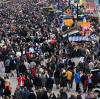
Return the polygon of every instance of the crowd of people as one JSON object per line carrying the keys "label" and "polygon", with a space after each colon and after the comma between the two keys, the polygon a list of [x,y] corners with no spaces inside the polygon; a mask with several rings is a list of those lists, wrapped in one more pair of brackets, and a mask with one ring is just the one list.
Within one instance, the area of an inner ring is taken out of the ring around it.
{"label": "crowd of people", "polygon": [[[95,43],[95,44],[88,47],[86,47],[80,51],[81,55],[82,55],[78,64],[77,66],[75,61],[73,61],[72,56],[75,56],[76,52],[75,54],[76,49],[71,45],[71,43],[64,39],[61,33],[60,32],[60,24],[58,15],[48,12],[47,14],[43,12],[43,7],[56,4],[56,0],[47,0],[47,2],[43,4],[36,5],[36,0],[11,0],[11,2],[5,4],[1,3],[0,6],[0,73],[5,73],[5,76],[3,77],[0,76],[0,96],[4,98],[5,99],[84,99],[82,95],[84,92],[85,96],[85,99],[97,99],[97,97],[93,92],[92,94],[92,90],[94,86],[94,78],[92,73],[91,70],[95,68],[96,69],[100,69],[100,66],[98,60],[99,55],[100,51],[100,44],[96,42]],[[10,77],[16,77],[17,85],[13,95],[12,96],[13,89],[11,85]],[[92,32],[95,32],[99,34],[99,28],[95,26],[96,23],[98,27],[98,23],[92,22],[93,27],[94,26],[94,31]],[[72,90],[74,86],[76,86],[75,90],[74,90],[76,94],[73,94],[69,95],[69,92]],[[55,84],[56,86],[56,90],[60,92],[57,94],[53,91]],[[100,73],[98,73],[97,78],[98,84],[100,81]],[[53,34],[55,38],[54,37],[53,39],[51,34]],[[4,68],[5,72],[1,70]],[[50,42],[48,40],[52,39]]]}

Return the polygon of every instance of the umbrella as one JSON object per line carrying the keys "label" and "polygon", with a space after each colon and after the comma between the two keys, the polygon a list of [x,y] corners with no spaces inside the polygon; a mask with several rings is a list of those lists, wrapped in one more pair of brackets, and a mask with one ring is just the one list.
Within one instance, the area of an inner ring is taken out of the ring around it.
{"label": "umbrella", "polygon": [[49,42],[53,45],[56,45],[57,44],[57,40],[52,40]]}

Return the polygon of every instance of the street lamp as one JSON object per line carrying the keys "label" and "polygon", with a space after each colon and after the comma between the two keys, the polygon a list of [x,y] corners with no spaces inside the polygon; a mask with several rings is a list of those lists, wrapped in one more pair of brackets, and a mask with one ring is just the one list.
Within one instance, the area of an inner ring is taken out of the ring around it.
{"label": "street lamp", "polygon": [[58,0],[58,11],[60,8],[60,0]]}
{"label": "street lamp", "polygon": [[78,22],[78,17],[79,11],[78,6],[79,8],[78,2],[77,4],[77,20]]}
{"label": "street lamp", "polygon": [[69,7],[71,3],[71,1],[70,0],[68,1]]}

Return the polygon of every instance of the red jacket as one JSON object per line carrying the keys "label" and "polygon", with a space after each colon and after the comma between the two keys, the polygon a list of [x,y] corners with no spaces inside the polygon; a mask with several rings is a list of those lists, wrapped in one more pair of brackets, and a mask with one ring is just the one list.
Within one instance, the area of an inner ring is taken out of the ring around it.
{"label": "red jacket", "polygon": [[25,77],[17,77],[18,85],[19,86],[24,86]]}
{"label": "red jacket", "polygon": [[83,86],[84,84],[84,88],[87,88],[88,84],[88,80],[85,80]]}
{"label": "red jacket", "polygon": [[32,73],[32,74],[33,79],[36,75],[36,72],[34,68],[33,67],[31,71]]}
{"label": "red jacket", "polygon": [[30,58],[30,52],[26,52],[26,57],[28,62]]}

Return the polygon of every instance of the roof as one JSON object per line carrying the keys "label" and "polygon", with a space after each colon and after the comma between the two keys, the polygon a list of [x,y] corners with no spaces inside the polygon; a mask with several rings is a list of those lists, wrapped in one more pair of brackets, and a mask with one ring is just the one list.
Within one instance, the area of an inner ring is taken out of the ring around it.
{"label": "roof", "polygon": [[63,35],[63,37],[67,37],[65,36],[70,35],[75,34],[80,32],[77,30],[74,31],[70,32]]}

